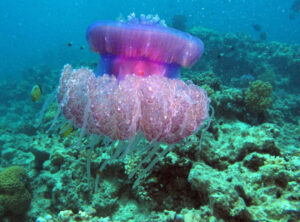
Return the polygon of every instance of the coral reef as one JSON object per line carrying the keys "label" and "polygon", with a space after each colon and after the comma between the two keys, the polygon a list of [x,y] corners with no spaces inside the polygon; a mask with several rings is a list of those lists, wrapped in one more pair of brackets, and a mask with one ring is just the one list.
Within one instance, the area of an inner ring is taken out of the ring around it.
{"label": "coral reef", "polygon": [[[205,50],[204,55],[200,61],[195,66],[194,70],[196,69],[200,72],[210,70],[221,78],[223,82],[228,84],[232,78],[238,78],[244,74],[249,73],[257,79],[258,77],[266,72],[273,72],[276,74],[276,78],[272,80],[276,83],[272,86],[276,86],[275,91],[279,88],[284,89],[287,91],[294,91],[299,92],[299,78],[300,62],[299,58],[300,52],[300,46],[277,42],[263,43],[255,41],[248,36],[241,33],[237,34],[228,33],[222,34],[212,30],[201,27],[194,27],[190,29],[190,33],[202,39],[205,44]],[[286,81],[282,82],[285,78],[288,82],[288,85]]]}
{"label": "coral reef", "polygon": [[28,181],[27,174],[24,168],[17,166],[13,166],[3,170],[0,174],[0,204],[1,208],[0,213],[0,217],[6,216],[14,218],[20,216],[24,216],[28,210],[30,206],[31,199],[31,195],[28,189]]}
{"label": "coral reef", "polygon": [[271,99],[272,91],[272,87],[270,83],[261,81],[262,80],[258,80],[250,83],[250,87],[246,90],[245,95],[245,104],[247,108],[250,112],[257,113],[262,113],[266,112],[267,108],[269,108],[272,104],[272,97]]}
{"label": "coral reef", "polygon": [[[50,110],[46,111],[38,129],[34,127],[39,120],[39,111],[57,83],[60,70],[42,67],[36,67],[25,71],[26,75],[22,83],[0,83],[1,96],[0,113],[0,144],[1,178],[8,176],[19,181],[20,192],[13,195],[29,195],[26,204],[14,209],[28,214],[24,217],[17,217],[17,221],[35,222],[72,221],[166,221],[219,221],[299,221],[300,181],[299,149],[300,145],[300,100],[298,83],[299,79],[299,46],[273,42],[257,42],[242,34],[222,34],[195,26],[191,32],[201,37],[206,45],[206,51],[202,59],[192,69],[182,71],[182,79],[188,84],[192,83],[204,88],[208,94],[215,111],[215,116],[209,127],[202,137],[202,145],[200,150],[201,130],[173,147],[172,151],[163,156],[159,155],[166,149],[164,145],[157,146],[151,160],[157,160],[156,165],[134,186],[135,181],[147,167],[145,160],[149,154],[147,143],[143,138],[136,145],[136,152],[109,161],[119,145],[128,145],[103,139],[93,140],[93,136],[83,135],[79,141],[80,131],[75,125],[73,131],[67,137],[61,133],[61,127],[71,124],[62,118],[58,118],[59,126],[50,128],[58,106],[55,100],[50,101]],[[37,103],[30,104],[30,92],[34,78],[41,78],[43,94]],[[5,204],[1,203],[1,219],[10,220],[13,212],[9,212]],[[15,168],[22,175],[27,172],[29,185],[20,177],[12,177]],[[238,83],[244,74],[251,74],[254,79],[246,77],[247,84],[238,84],[231,81],[234,77]],[[129,179],[130,172],[139,166],[135,175]],[[107,167],[101,171],[98,170],[105,161]],[[95,67],[93,61],[85,66]],[[4,169],[17,164],[23,168],[16,167]],[[97,191],[94,185],[98,177]]]}

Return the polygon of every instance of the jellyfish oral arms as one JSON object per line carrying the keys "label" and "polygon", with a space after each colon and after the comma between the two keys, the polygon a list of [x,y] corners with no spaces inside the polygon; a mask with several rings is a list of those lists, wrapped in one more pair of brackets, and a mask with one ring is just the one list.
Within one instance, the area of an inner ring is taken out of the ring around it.
{"label": "jellyfish oral arms", "polygon": [[104,135],[113,140],[127,140],[135,137],[138,132],[142,132],[145,138],[151,142],[162,142],[171,144],[179,142],[196,131],[203,123],[208,116],[208,110],[209,100],[204,90],[199,87],[192,84],[186,84],[180,79],[171,79],[155,75],[144,77],[133,75],[126,76],[124,80],[118,81],[114,75],[111,76],[106,74],[100,77],[95,77],[93,71],[87,68],[73,69],[70,65],[66,65],[63,70],[60,84],[58,101],[66,118],[70,119],[76,127],[84,128],[90,133]]}
{"label": "jellyfish oral arms", "polygon": [[142,76],[156,75],[163,76],[170,78],[179,78],[179,69],[181,66],[186,67],[192,66],[200,57],[203,54],[204,46],[201,40],[187,33],[161,25],[157,19],[146,19],[142,17],[138,19],[134,17],[127,22],[118,22],[108,21],[93,23],[87,30],[86,37],[91,50],[99,53],[101,57],[99,65],[96,71],[96,75],[101,75],[106,74],[115,75],[118,79],[122,79],[129,74],[134,74]]}

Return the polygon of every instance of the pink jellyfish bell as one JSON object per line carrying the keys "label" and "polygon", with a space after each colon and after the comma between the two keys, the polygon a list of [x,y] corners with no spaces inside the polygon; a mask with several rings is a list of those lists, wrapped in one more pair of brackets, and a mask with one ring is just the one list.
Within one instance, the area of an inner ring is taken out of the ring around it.
{"label": "pink jellyfish bell", "polygon": [[180,66],[189,67],[193,65],[199,58],[203,54],[204,46],[201,40],[181,31],[163,26],[157,17],[147,19],[144,15],[140,19],[131,16],[129,22],[125,23],[117,22],[98,22],[93,24],[88,28],[86,36],[91,49],[101,55],[101,59],[97,71],[96,75],[113,74],[119,79],[124,79],[125,75],[133,74],[145,77],[152,75],[157,75],[172,78],[179,77],[179,70]]}
{"label": "pink jellyfish bell", "polygon": [[141,132],[149,142],[161,142],[171,144],[178,142],[197,131],[208,117],[209,100],[205,91],[192,83],[186,83],[181,80],[179,71],[181,66],[186,67],[192,66],[199,58],[203,54],[204,46],[201,40],[188,34],[165,26],[157,16],[142,16],[138,19],[132,14],[127,22],[116,22],[110,21],[93,23],[87,30],[86,38],[91,49],[100,54],[100,62],[95,72],[87,68],[72,69],[70,65],[65,66],[62,73],[58,95],[58,100],[65,117],[73,122],[77,127],[82,128],[93,134],[105,135],[113,140],[129,140]]}

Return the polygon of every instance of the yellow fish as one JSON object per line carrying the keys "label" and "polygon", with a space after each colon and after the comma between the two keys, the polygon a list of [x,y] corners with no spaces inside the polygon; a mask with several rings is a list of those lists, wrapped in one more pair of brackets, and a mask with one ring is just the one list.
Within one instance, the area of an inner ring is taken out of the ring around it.
{"label": "yellow fish", "polygon": [[72,124],[68,123],[64,124],[61,128],[59,133],[61,136],[61,137],[65,138],[71,134],[74,130],[74,128]]}
{"label": "yellow fish", "polygon": [[40,98],[42,94],[42,91],[40,85],[36,84],[37,85],[34,85],[31,91],[31,98],[33,102],[37,102]]}

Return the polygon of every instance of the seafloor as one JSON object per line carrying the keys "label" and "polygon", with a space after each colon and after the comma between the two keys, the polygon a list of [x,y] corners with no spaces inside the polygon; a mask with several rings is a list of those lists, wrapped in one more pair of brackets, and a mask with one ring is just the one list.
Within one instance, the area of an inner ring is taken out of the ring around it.
{"label": "seafloor", "polygon": [[[110,155],[102,150],[114,149],[114,143],[106,146],[105,140],[100,140],[91,156],[91,175],[88,183],[87,163],[88,151],[84,147],[89,141],[88,135],[78,143],[78,130],[59,135],[62,125],[47,133],[56,112],[57,104],[53,103],[43,116],[42,124],[35,128],[43,104],[53,90],[57,87],[60,71],[44,65],[24,70],[23,79],[15,83],[5,82],[0,84],[0,132],[1,164],[0,187],[0,221],[152,221],[186,222],[207,221],[278,221],[291,222],[300,220],[300,159],[299,155],[300,133],[300,46],[274,42],[263,42],[254,40],[243,34],[220,33],[195,26],[190,32],[203,40],[206,46],[205,55],[191,70],[183,70],[182,77],[206,89],[211,99],[211,103],[215,110],[215,115],[208,130],[204,135],[201,150],[199,144],[200,132],[178,145],[156,164],[150,175],[135,188],[132,187],[134,180],[127,179],[130,169],[134,168],[143,155],[129,155],[123,160],[113,162],[102,172],[98,172],[99,164]],[[41,85],[43,92],[42,99],[36,103],[31,102],[30,93],[32,86],[37,83]],[[94,194],[93,187],[96,175],[101,176],[98,191]],[[94,60],[73,66],[93,66]]]}

